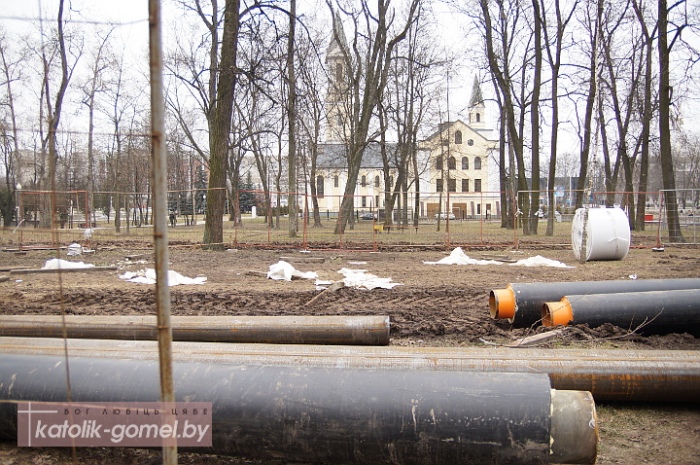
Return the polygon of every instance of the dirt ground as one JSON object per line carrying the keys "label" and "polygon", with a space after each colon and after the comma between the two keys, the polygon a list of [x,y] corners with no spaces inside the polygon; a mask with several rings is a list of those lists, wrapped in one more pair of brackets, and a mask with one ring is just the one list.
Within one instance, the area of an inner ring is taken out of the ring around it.
{"label": "dirt ground", "polygon": [[[538,255],[565,263],[573,268],[532,267],[501,265],[471,266],[426,265],[423,261],[436,261],[449,254],[450,250],[393,250],[377,253],[330,250],[301,253],[297,250],[232,250],[217,252],[175,245],[170,250],[171,269],[189,277],[207,276],[206,284],[171,287],[172,311],[173,315],[390,315],[391,344],[409,346],[482,346],[487,343],[502,344],[544,329],[512,329],[507,322],[491,319],[488,307],[488,292],[511,283],[630,279],[700,277],[700,250],[696,247],[669,247],[663,252],[635,248],[621,261],[578,263],[570,250],[561,248],[506,250],[464,250],[472,258],[497,258],[518,260]],[[13,275],[0,285],[0,311],[6,314],[82,314],[90,315],[155,314],[153,286],[128,283],[118,278],[118,274],[154,266],[149,250],[103,243],[93,254],[73,258],[100,266],[116,265],[120,270],[86,273],[48,274]],[[660,464],[691,465],[700,464],[700,404],[696,398],[685,402],[659,403],[597,403],[600,433],[598,464]],[[647,337],[608,325],[595,330],[577,326],[541,346],[552,347],[700,350],[700,339],[684,334]],[[69,449],[20,449],[10,442],[0,442],[0,464],[45,464],[50,465],[108,463],[112,465],[161,462],[159,451],[124,449],[79,449],[73,454]],[[274,281],[248,272],[265,272],[284,256],[300,271],[316,271],[322,279],[341,280],[340,268],[360,268],[403,285],[389,289],[361,290],[346,288],[320,297],[311,307],[306,304],[318,294],[310,280]],[[55,250],[34,250],[23,255],[0,251],[0,268],[41,268],[47,260],[58,257]],[[273,464],[242,459],[180,453],[179,464]],[[323,257],[323,263],[309,260]]]}

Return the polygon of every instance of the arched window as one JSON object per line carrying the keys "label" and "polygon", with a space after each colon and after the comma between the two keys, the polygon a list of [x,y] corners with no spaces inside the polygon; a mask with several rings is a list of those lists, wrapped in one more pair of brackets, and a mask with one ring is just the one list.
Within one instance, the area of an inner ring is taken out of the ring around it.
{"label": "arched window", "polygon": [[461,161],[461,169],[464,170],[468,170],[469,168],[469,161],[468,157],[463,157]]}
{"label": "arched window", "polygon": [[378,175],[375,176],[375,181],[374,183],[376,188],[379,188],[380,186],[380,176]]}
{"label": "arched window", "polygon": [[479,157],[475,157],[474,162],[474,169],[477,170],[481,170],[481,158]]}
{"label": "arched window", "polygon": [[451,170],[455,170],[456,168],[456,161],[455,157],[450,156],[448,160],[448,169]]}
{"label": "arched window", "polygon": [[367,185],[366,176],[367,175],[362,175],[361,178],[361,186],[363,186],[363,187]]}
{"label": "arched window", "polygon": [[457,130],[454,135],[454,143],[457,144],[457,145],[462,144],[462,132],[458,130]]}
{"label": "arched window", "polygon": [[443,170],[443,158],[440,156],[436,158],[436,170]]}
{"label": "arched window", "polygon": [[316,186],[317,196],[320,197],[324,197],[324,180],[323,176],[319,175],[316,180]]}
{"label": "arched window", "polygon": [[477,123],[480,122],[480,115],[481,117],[480,113],[476,113],[476,121]]}
{"label": "arched window", "polygon": [[334,187],[337,188],[339,187],[339,177],[340,176],[336,175],[334,177]]}
{"label": "arched window", "polygon": [[342,64],[338,63],[335,68],[336,78],[339,81],[341,81],[343,76],[343,68]]}

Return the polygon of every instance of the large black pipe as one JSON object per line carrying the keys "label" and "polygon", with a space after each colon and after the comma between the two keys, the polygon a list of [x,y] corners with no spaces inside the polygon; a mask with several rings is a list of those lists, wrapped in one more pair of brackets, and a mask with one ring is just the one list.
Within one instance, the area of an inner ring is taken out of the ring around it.
{"label": "large black pipe", "polygon": [[528,327],[540,322],[543,303],[557,301],[568,295],[625,293],[670,290],[700,289],[700,278],[679,278],[677,279],[658,279],[636,280],[563,282],[545,283],[509,283],[506,288],[491,290],[489,298],[490,315],[495,319],[507,319],[515,327]]}
{"label": "large black pipe", "polygon": [[[390,321],[388,316],[340,315],[325,316],[172,316],[171,321],[173,339],[183,341],[278,343],[288,344],[389,345]],[[0,336],[65,337],[74,338],[156,340],[157,324],[155,315],[123,315],[117,316],[87,315],[66,315],[64,319],[59,315],[0,315]]]}
{"label": "large black pipe", "polygon": [[658,291],[617,294],[568,295],[556,302],[547,302],[543,305],[542,314],[543,325],[547,326],[577,324],[586,324],[590,327],[595,328],[608,323],[642,334],[690,333],[696,336],[700,335],[700,290],[687,290]]}
{"label": "large black pipe", "polygon": [[[553,389],[562,390],[591,391],[596,401],[700,402],[700,351],[674,350],[551,349],[519,348],[394,347],[340,346],[174,342],[173,347],[173,360],[184,362],[249,365],[322,367],[328,368],[397,369],[485,372],[512,372],[549,374]],[[94,357],[157,360],[157,345],[150,341],[119,341],[70,339],[65,341],[70,357]],[[0,338],[0,354],[52,355],[61,356],[64,351],[64,339],[10,338]]]}
{"label": "large black pipe", "polygon": [[[411,465],[492,464],[591,463],[595,462],[597,442],[595,407],[590,393],[570,392],[561,398],[553,395],[547,375],[500,373],[480,373],[437,371],[336,369],[185,363],[178,362],[172,367],[177,401],[212,402],[212,448],[203,452],[268,459],[308,462]],[[160,392],[157,361],[73,357],[69,360],[72,400],[76,402],[156,401]],[[63,357],[49,356],[5,355],[0,361],[0,400],[58,402],[66,400],[66,369]],[[0,402],[0,433],[16,436],[16,405]],[[573,411],[566,406],[574,404],[580,405]],[[551,437],[553,422],[557,435]],[[567,417],[552,420],[552,415]]]}

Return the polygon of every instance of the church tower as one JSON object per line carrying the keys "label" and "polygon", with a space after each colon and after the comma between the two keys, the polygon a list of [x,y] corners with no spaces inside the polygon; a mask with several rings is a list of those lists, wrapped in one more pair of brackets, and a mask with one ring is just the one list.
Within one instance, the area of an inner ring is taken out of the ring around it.
{"label": "church tower", "polygon": [[333,14],[333,33],[326,54],[326,67],[328,79],[328,87],[325,102],[327,120],[326,125],[325,138],[327,143],[341,143],[345,141],[348,130],[348,95],[349,91],[347,61],[350,56],[342,23],[338,15]]}
{"label": "church tower", "polygon": [[474,79],[471,97],[468,108],[469,114],[469,125],[475,129],[485,129],[485,107],[484,100],[477,75]]}

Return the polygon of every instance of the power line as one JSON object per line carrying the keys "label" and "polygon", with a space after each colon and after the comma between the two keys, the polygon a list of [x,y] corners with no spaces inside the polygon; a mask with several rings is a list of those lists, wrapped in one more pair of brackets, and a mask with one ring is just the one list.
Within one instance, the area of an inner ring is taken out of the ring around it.
{"label": "power line", "polygon": [[[149,18],[145,18],[131,21],[103,21],[82,19],[71,19],[67,22],[78,24],[101,25],[106,25],[122,27],[123,26],[129,26],[137,24],[147,23]],[[30,22],[51,22],[55,21],[55,18],[48,18],[40,16],[10,16],[0,15],[0,20],[8,20]]]}

